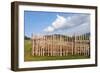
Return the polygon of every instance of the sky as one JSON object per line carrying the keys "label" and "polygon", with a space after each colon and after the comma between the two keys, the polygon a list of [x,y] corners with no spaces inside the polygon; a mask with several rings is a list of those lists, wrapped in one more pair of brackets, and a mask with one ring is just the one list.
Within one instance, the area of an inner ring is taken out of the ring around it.
{"label": "sky", "polygon": [[24,11],[24,32],[26,36],[31,37],[32,35],[33,33],[33,35],[40,34],[58,34],[73,35],[80,35],[86,33],[90,33],[90,14],[82,13],[70,13],[64,12],[66,13],[62,12],[51,12],[35,11]]}

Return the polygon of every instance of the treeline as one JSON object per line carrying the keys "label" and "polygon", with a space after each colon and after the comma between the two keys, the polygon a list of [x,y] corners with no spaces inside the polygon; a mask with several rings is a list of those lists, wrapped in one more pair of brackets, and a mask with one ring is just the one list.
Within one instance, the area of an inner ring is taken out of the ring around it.
{"label": "treeline", "polygon": [[26,36],[24,36],[25,41],[26,40],[30,40],[30,37]]}

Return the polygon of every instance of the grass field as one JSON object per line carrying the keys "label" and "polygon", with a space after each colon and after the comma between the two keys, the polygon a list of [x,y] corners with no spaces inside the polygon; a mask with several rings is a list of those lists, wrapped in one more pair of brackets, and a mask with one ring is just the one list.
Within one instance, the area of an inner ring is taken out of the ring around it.
{"label": "grass field", "polygon": [[24,43],[24,61],[38,61],[51,60],[60,60],[73,59],[85,59],[90,57],[84,56],[80,56],[76,55],[72,56],[73,55],[67,56],[32,56],[31,49],[32,51],[32,44],[30,40],[25,40]]}

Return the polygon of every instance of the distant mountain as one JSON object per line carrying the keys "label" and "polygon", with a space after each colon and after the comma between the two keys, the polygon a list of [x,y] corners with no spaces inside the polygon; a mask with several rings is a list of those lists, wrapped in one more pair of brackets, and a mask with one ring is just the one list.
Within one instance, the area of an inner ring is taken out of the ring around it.
{"label": "distant mountain", "polygon": [[[90,33],[85,33],[85,34],[88,38],[90,35]],[[83,35],[84,35],[84,34],[83,33]]]}
{"label": "distant mountain", "polygon": [[[45,35],[46,37],[57,36],[67,37],[71,37],[70,36],[66,34],[67,35],[61,34],[53,34],[49,35]],[[90,33],[84,33],[86,34],[76,35],[72,35],[75,36],[82,36],[83,35],[90,36]]]}
{"label": "distant mountain", "polygon": [[25,41],[26,40],[30,40],[30,37],[24,36]]}
{"label": "distant mountain", "polygon": [[90,36],[90,33],[86,33],[86,35]]}

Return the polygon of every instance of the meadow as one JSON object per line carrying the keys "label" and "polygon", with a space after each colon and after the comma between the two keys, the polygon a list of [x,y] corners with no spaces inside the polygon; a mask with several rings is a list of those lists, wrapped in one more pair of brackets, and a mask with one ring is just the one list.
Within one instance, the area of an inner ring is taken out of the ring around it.
{"label": "meadow", "polygon": [[32,44],[31,40],[27,39],[29,40],[25,40],[24,43],[24,61],[39,61],[52,60],[63,60],[76,59],[86,59],[90,57],[84,56],[74,55],[73,57],[72,55],[66,56],[32,56]]}

